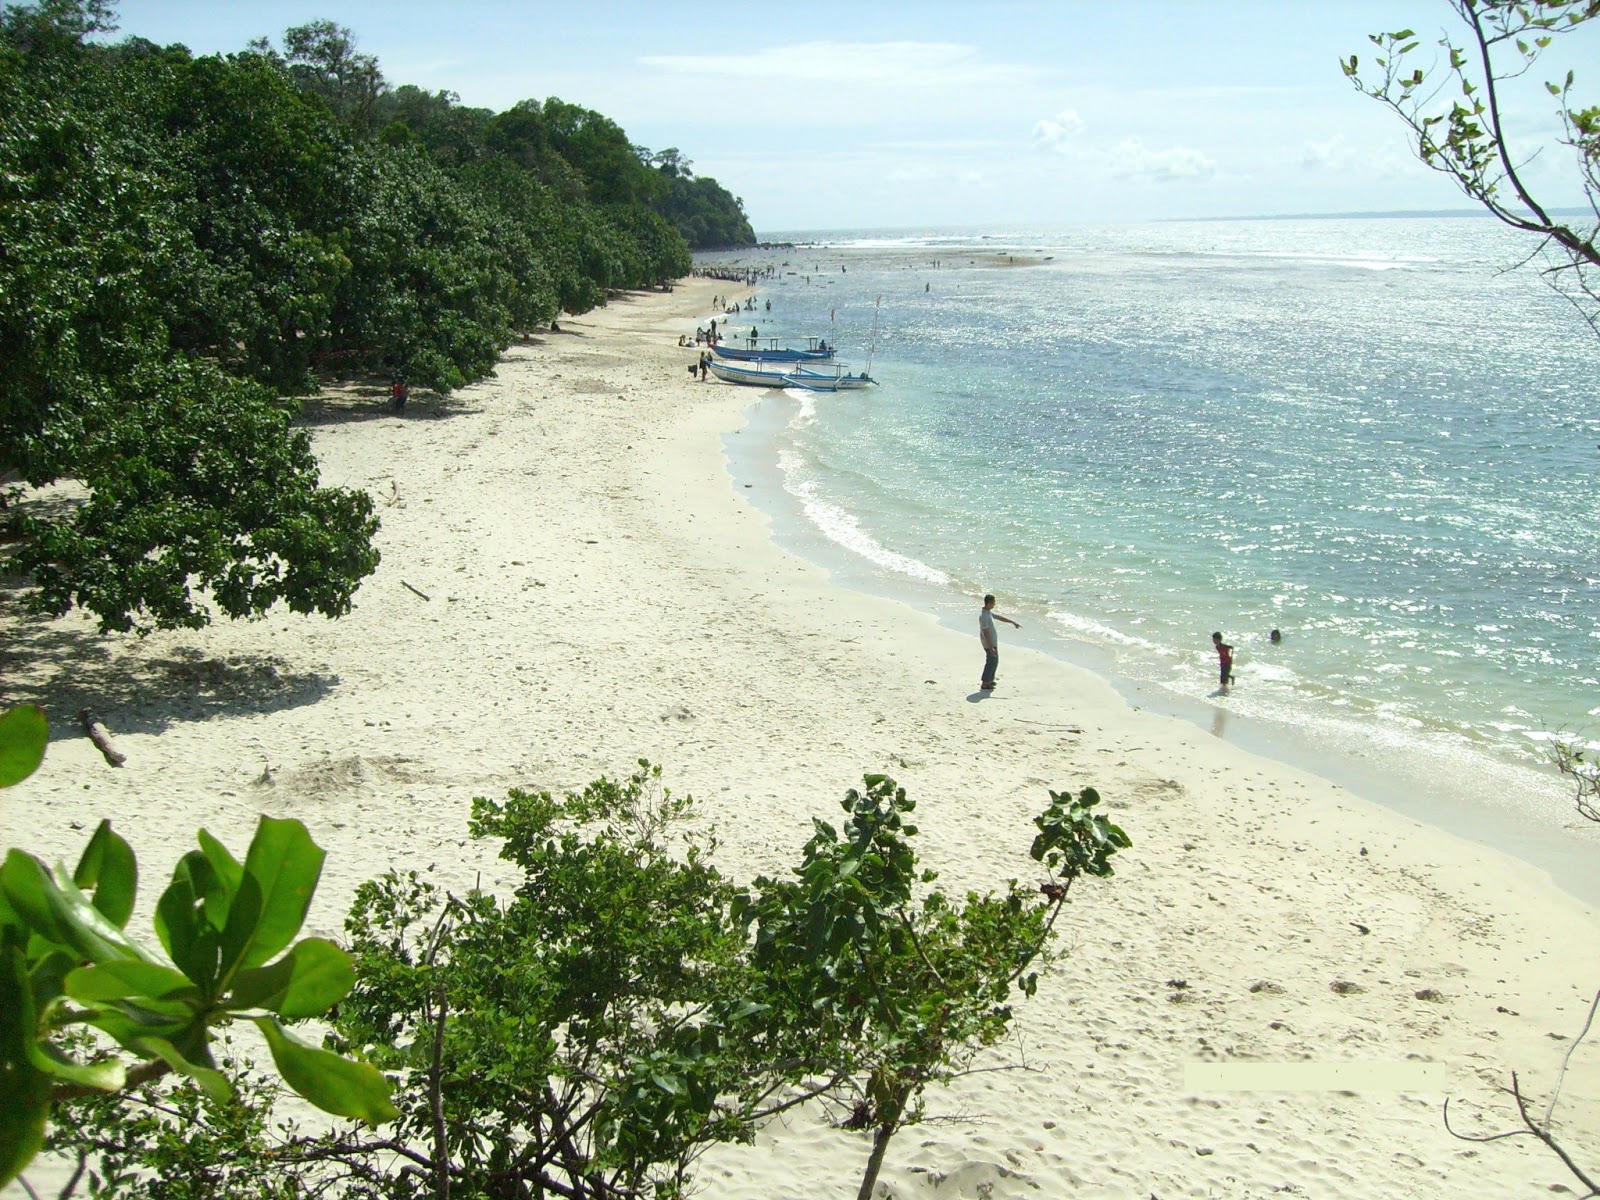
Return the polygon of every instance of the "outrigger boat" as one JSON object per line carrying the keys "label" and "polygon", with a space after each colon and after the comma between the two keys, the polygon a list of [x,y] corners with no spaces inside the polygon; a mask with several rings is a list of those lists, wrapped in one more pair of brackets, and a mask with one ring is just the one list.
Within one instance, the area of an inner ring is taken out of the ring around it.
{"label": "outrigger boat", "polygon": [[779,338],[745,339],[751,342],[750,348],[717,345],[713,347],[714,354],[723,358],[738,361],[796,362],[831,359],[836,351],[822,339],[812,336],[807,338],[808,348],[798,349],[779,345]]}
{"label": "outrigger boat", "polygon": [[862,388],[877,382],[864,372],[857,374],[847,372],[842,364],[833,364],[831,372],[795,363],[761,363],[738,364],[713,360],[708,363],[709,370],[720,380],[740,385],[773,388],[797,387],[813,391],[832,392]]}

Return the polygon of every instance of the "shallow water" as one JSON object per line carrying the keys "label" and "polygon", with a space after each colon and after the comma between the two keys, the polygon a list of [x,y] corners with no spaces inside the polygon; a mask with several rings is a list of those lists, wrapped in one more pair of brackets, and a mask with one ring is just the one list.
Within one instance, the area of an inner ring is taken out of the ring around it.
{"label": "shallow water", "polygon": [[[1049,623],[1048,649],[1093,664],[1146,704],[1291,733],[1309,766],[1341,754],[1417,815],[1492,832],[1501,813],[1555,829],[1575,827],[1568,793],[1544,764],[1544,739],[1557,730],[1600,734],[1600,523],[1594,485],[1600,415],[1593,402],[1600,343],[1574,310],[1528,271],[1505,273],[1530,247],[1489,220],[1463,218],[1189,223],[1104,228],[783,236],[815,243],[766,257],[788,263],[735,325],[783,335],[826,333],[882,382],[874,392],[763,398],[757,438],[740,448],[780,474],[796,537],[863,587],[919,590],[956,625],[984,591]],[[1237,646],[1236,689],[1218,698],[1211,630]]]}

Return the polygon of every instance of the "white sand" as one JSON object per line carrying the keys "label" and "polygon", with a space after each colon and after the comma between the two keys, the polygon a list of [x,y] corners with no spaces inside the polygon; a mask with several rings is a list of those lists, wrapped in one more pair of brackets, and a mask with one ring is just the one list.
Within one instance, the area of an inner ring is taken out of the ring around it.
{"label": "white sand", "polygon": [[[1439,1121],[1444,1096],[1463,1129],[1510,1128],[1503,1088],[1514,1068],[1541,1103],[1600,978],[1600,919],[1522,864],[1366,804],[1327,783],[1245,753],[1182,722],[1130,710],[1104,682],[1055,660],[1003,645],[1000,692],[970,704],[982,659],[977,643],[896,602],[850,593],[774,546],[742,483],[729,480],[719,444],[751,397],[737,387],[690,382],[676,338],[726,285],[692,282],[667,296],[629,297],[510,354],[497,379],[394,418],[378,397],[330,406],[315,436],[327,483],[367,489],[380,502],[382,565],[345,621],[276,617],[188,634],[100,640],[79,616],[39,627],[0,610],[0,701],[44,703],[57,729],[44,770],[0,799],[5,844],[71,858],[100,816],[111,815],[142,856],[148,900],[200,824],[242,851],[258,812],[300,817],[331,855],[311,930],[336,936],[353,885],[391,865],[430,867],[457,888],[497,866],[464,832],[470,798],[519,785],[558,790],[627,770],[640,755],[664,764],[670,787],[695,794],[724,837],[718,863],[736,878],[792,866],[811,827],[865,771],[889,771],[919,800],[922,853],[952,891],[1031,878],[1029,822],[1054,789],[1096,786],[1134,841],[1114,880],[1082,884],[1067,917],[1067,956],[1020,1008],[1019,1071],[974,1075],[931,1097],[935,1111],[968,1119],[910,1128],[892,1145],[882,1178],[892,1196],[1304,1197],[1536,1197],[1572,1179],[1527,1138],[1477,1147],[1450,1138]],[[707,1158],[700,1180],[713,1198],[853,1195],[868,1142],[804,1112],[757,1141]],[[1234,1061],[1365,1064],[1369,1081],[1431,1063],[1441,1083],[1423,1090],[1205,1092],[1185,1084],[1189,1067]],[[1600,1035],[1574,1055],[1556,1125],[1582,1160],[1600,1169]],[[95,707],[130,760],[111,771],[76,726],[83,706]]]}

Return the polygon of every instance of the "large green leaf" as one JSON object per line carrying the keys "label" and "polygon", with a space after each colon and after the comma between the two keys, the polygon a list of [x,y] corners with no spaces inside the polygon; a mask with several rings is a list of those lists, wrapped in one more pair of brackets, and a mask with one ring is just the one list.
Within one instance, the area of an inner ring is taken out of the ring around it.
{"label": "large green leaf", "polygon": [[35,771],[42,761],[48,739],[48,723],[43,711],[33,705],[24,705],[0,713],[0,787],[10,787],[24,780]]}
{"label": "large green leaf", "polygon": [[35,1011],[26,978],[23,956],[17,946],[0,944],[0,1189],[8,1185],[33,1158],[41,1147],[50,1105],[50,1078],[33,1066],[27,1049],[35,1040]]}
{"label": "large green leaf", "polygon": [[242,948],[237,960],[240,967],[258,967],[271,960],[292,942],[302,926],[320,876],[325,856],[299,820],[262,817],[247,854],[244,871],[256,881],[261,891],[260,917],[248,942]]}
{"label": "large green leaf", "polygon": [[203,914],[203,897],[197,894],[193,877],[189,869],[186,856],[175,871],[173,879],[158,902],[154,920],[158,935],[175,965],[209,996],[216,982],[218,934]]}
{"label": "large green leaf", "polygon": [[146,1037],[132,1047],[149,1056],[160,1058],[175,1070],[193,1079],[212,1100],[223,1103],[234,1095],[233,1085],[224,1074],[208,1064],[197,1063],[182,1053],[172,1041],[157,1037]]}
{"label": "large green leaf", "polygon": [[237,974],[226,1004],[231,1009],[267,1009],[289,1021],[320,1016],[347,994],[354,985],[355,973],[350,957],[331,942],[318,938],[307,938],[297,943],[282,959],[265,967],[245,969]]}
{"label": "large green leaf", "polygon": [[88,1063],[78,1062],[47,1043],[34,1039],[25,1046],[29,1064],[53,1080],[109,1092],[119,1090],[125,1083],[126,1071],[121,1059],[111,1059]]}
{"label": "large green leaf", "polygon": [[211,866],[226,893],[230,897],[236,892],[245,869],[218,840],[202,828],[197,833],[197,838],[203,854]]}
{"label": "large green leaf", "polygon": [[229,904],[226,921],[220,933],[219,949],[224,990],[228,985],[228,981],[237,970],[250,965],[242,960],[251,947],[259,931],[264,900],[262,888],[254,876],[246,872],[242,876]]}
{"label": "large green leaf", "polygon": [[102,820],[84,851],[73,876],[73,881],[79,888],[93,890],[93,906],[118,928],[125,926],[134,906],[137,887],[137,869],[135,856],[129,844],[112,830],[110,820]]}
{"label": "large green leaf", "polygon": [[11,909],[31,933],[70,950],[86,961],[105,961],[147,957],[119,928],[106,919],[71,881],[63,869],[54,879],[37,859],[13,847],[0,866],[0,886]]}
{"label": "large green leaf", "polygon": [[168,967],[152,963],[123,961],[79,968],[68,975],[64,983],[64,990],[72,999],[85,1003],[132,998],[181,998],[185,992],[198,999],[198,991],[185,975]]}
{"label": "large green leaf", "polygon": [[254,1019],[266,1038],[279,1071],[283,1078],[296,1092],[319,1108],[334,1115],[357,1119],[376,1124],[396,1119],[399,1114],[390,1101],[389,1081],[374,1068],[302,1042],[283,1028],[274,1017]]}

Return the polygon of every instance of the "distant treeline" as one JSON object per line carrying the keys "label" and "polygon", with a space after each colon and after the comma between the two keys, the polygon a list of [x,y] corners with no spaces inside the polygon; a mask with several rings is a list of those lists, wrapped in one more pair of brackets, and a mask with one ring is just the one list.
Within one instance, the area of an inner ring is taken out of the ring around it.
{"label": "distant treeline", "polygon": [[229,616],[262,610],[279,598],[301,611],[345,612],[356,582],[376,566],[368,497],[318,486],[308,441],[288,429],[290,410],[273,398],[314,392],[318,373],[408,379],[412,386],[447,391],[484,376],[516,334],[603,303],[611,290],[662,285],[690,271],[689,238],[717,243],[755,240],[738,202],[712,180],[694,177],[678,152],[636,148],[611,119],[556,99],[523,102],[500,114],[460,106],[452,95],[391,86],[348,31],[325,20],[288,30],[278,48],[262,40],[235,54],[203,57],[133,37],[116,43],[112,0],[43,0],[0,6],[0,509],[29,488],[71,478],[89,490],[86,505],[13,520],[7,564],[39,585],[33,601],[52,612],[83,604],[115,626],[198,623],[190,589],[197,581]]}

